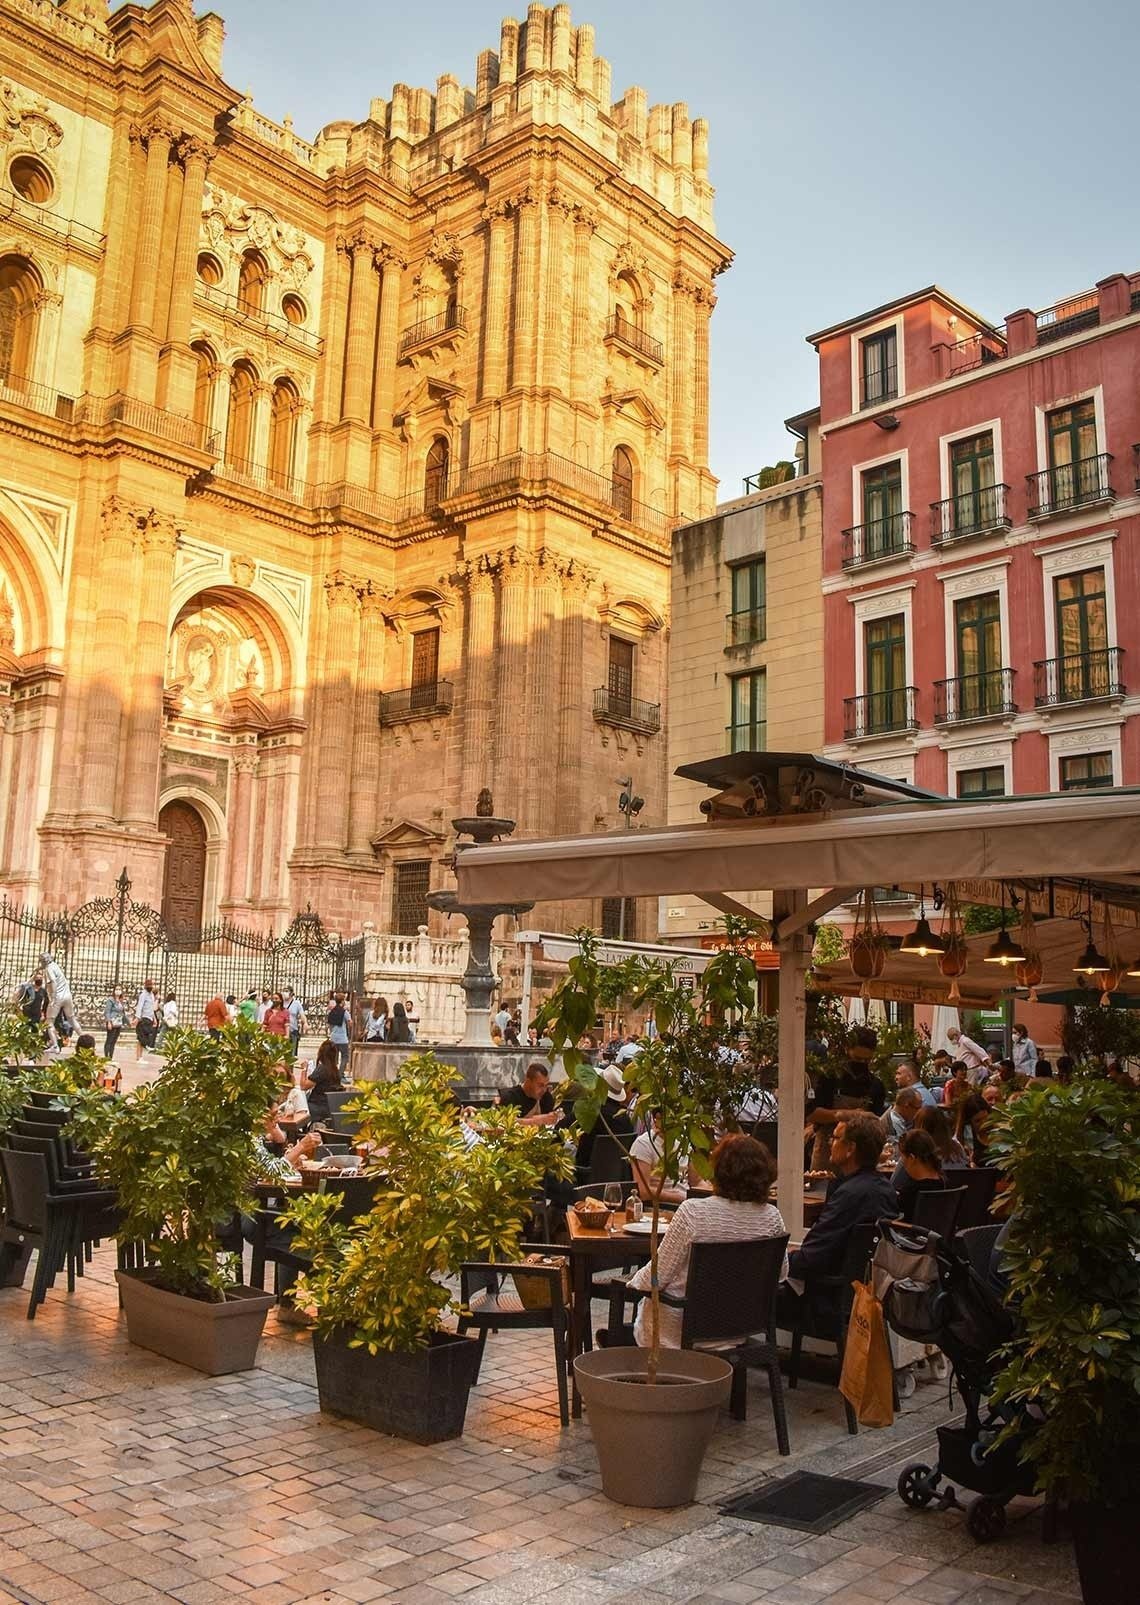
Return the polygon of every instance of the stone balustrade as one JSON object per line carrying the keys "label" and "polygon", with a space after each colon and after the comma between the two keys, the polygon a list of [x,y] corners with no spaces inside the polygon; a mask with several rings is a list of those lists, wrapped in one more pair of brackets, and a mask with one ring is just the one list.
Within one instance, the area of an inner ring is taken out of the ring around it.
{"label": "stone balustrade", "polygon": [[[466,1006],[460,980],[468,962],[469,946],[467,929],[462,927],[456,937],[431,937],[426,926],[420,926],[416,936],[382,932],[370,923],[365,923],[364,997],[383,996],[389,1004],[410,999],[419,1018],[418,1037],[421,1042],[457,1042],[463,1037]],[[492,944],[492,965],[497,975],[508,948],[503,944]]]}

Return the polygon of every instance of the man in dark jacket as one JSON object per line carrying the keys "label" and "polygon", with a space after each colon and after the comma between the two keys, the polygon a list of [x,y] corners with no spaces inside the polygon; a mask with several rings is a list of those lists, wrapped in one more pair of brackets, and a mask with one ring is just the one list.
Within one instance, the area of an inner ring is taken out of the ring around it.
{"label": "man in dark jacket", "polygon": [[[818,1303],[811,1284],[817,1279],[841,1274],[851,1232],[858,1225],[898,1216],[898,1200],[888,1176],[880,1175],[876,1168],[884,1142],[881,1122],[870,1112],[852,1111],[835,1124],[829,1157],[837,1178],[830,1183],[822,1211],[806,1235],[800,1248],[790,1253],[788,1281],[781,1286],[777,1308],[777,1324],[787,1328],[787,1319],[803,1297]],[[835,1299],[834,1289],[815,1290],[829,1303]]]}

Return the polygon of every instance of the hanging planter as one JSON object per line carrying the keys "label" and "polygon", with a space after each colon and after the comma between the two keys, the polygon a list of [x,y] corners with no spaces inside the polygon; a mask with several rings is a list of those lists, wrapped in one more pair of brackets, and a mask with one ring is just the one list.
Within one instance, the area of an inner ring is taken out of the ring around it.
{"label": "hanging planter", "polygon": [[1036,988],[1044,978],[1043,962],[1036,941],[1036,932],[1032,912],[1027,901],[1022,917],[1019,933],[1019,941],[1026,957],[1015,967],[1015,979],[1018,987],[1028,989],[1029,994],[1027,1002],[1037,1003]]}
{"label": "hanging planter", "polygon": [[949,1003],[957,1003],[961,1000],[957,980],[965,973],[969,959],[969,952],[964,935],[961,911],[955,886],[951,883],[947,888],[944,905],[941,935],[944,945],[943,950],[938,959],[940,973],[952,982],[948,997]]}
{"label": "hanging planter", "polygon": [[860,892],[853,934],[848,945],[849,957],[854,975],[865,981],[879,977],[883,971],[889,946],[889,940],[881,927],[872,889],[866,888]]}
{"label": "hanging planter", "polygon": [[1104,917],[1102,948],[1110,968],[1097,974],[1092,978],[1101,994],[1100,1007],[1109,1008],[1111,994],[1116,991],[1127,972],[1127,965],[1121,958],[1109,908],[1106,903]]}

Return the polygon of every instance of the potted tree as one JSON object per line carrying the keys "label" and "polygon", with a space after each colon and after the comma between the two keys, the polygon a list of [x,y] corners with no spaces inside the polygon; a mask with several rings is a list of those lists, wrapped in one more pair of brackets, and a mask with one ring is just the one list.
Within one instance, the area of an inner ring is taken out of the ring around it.
{"label": "potted tree", "polygon": [[993,1397],[1017,1407],[1017,1418],[1004,1435],[1017,1438],[1023,1459],[1035,1466],[1039,1490],[1069,1504],[1085,1605],[1118,1605],[1135,1597],[1140,1570],[1140,1533],[1134,1516],[1140,1489],[1140,1140],[1134,1096],[1108,1082],[1090,1077],[1065,1088],[1034,1089],[1007,1104],[993,1123],[995,1159],[1011,1180],[1013,1204],[1004,1263],[1019,1322]]}
{"label": "potted tree", "polygon": [[730,1395],[732,1367],[717,1355],[661,1347],[658,1265],[661,1201],[670,1177],[679,1177],[690,1162],[705,1177],[711,1174],[709,1155],[719,1108],[730,1101],[733,1070],[720,1050],[727,1013],[744,1016],[753,1008],[756,973],[753,963],[733,939],[707,966],[695,990],[676,978],[671,965],[634,956],[616,967],[600,964],[592,932],[579,932],[580,954],[570,961],[568,978],[551,996],[538,1016],[539,1029],[547,1031],[571,1078],[581,1090],[573,1108],[581,1130],[592,1127],[608,1089],[597,1070],[581,1057],[576,1044],[600,1013],[618,1008],[624,999],[653,1022],[653,1034],[642,1038],[639,1053],[622,1066],[623,1075],[644,1109],[657,1111],[659,1164],[651,1202],[649,1347],[598,1349],[578,1356],[574,1363],[608,1497],[624,1504],[664,1507],[691,1502],[718,1412]]}
{"label": "potted tree", "polygon": [[251,1368],[272,1296],[235,1283],[229,1259],[219,1253],[215,1231],[246,1204],[255,1165],[254,1139],[279,1080],[281,1044],[252,1023],[238,1020],[217,1041],[190,1030],[171,1030],[166,1040],[166,1064],[158,1080],[117,1100],[113,1117],[84,1127],[100,1176],[117,1191],[120,1242],[143,1242],[150,1262],[145,1268],[116,1272],[130,1341],[215,1376]]}
{"label": "potted tree", "polygon": [[377,1190],[370,1211],[346,1220],[334,1195],[316,1193],[293,1201],[290,1211],[299,1249],[312,1257],[312,1268],[297,1281],[296,1302],[316,1316],[313,1337],[320,1407],[420,1444],[460,1436],[477,1364],[477,1342],[444,1328],[444,1318],[459,1307],[447,1282],[465,1261],[511,1260],[516,1254],[531,1200],[547,1172],[564,1173],[568,1165],[560,1139],[549,1131],[521,1125],[512,1111],[496,1111],[474,1135],[460,1124],[452,1087],[458,1072],[425,1053],[406,1059],[396,1082],[362,1084],[348,1109],[359,1123],[358,1140],[377,1152]]}
{"label": "potted tree", "polygon": [[17,1008],[10,1007],[0,1013],[0,1066],[4,1067],[8,1074],[16,1074],[34,1066],[42,1054],[45,1040],[42,1026],[26,1018]]}

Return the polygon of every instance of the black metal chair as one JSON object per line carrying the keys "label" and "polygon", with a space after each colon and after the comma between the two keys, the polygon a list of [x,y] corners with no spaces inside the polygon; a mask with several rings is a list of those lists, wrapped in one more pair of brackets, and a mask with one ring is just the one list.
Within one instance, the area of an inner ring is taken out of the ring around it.
{"label": "black metal chair", "polygon": [[994,1245],[1002,1229],[1000,1222],[957,1230],[955,1244],[966,1252],[970,1265],[977,1274],[988,1283]]}
{"label": "black metal chair", "polygon": [[967,1195],[962,1203],[956,1226],[959,1231],[992,1224],[991,1208],[1000,1174],[992,1167],[976,1167],[956,1166],[944,1168],[944,1177],[948,1186],[964,1187]]}
{"label": "black metal chair", "polygon": [[[351,1137],[359,1132],[359,1121],[343,1113],[344,1106],[358,1096],[355,1089],[340,1091],[329,1091],[326,1095],[329,1113],[327,1123],[335,1133]],[[325,1124],[319,1120],[317,1124]]]}
{"label": "black metal chair", "polygon": [[[715,1352],[730,1362],[733,1371],[730,1410],[734,1420],[745,1421],[747,1414],[747,1369],[764,1368],[768,1377],[778,1449],[782,1457],[790,1454],[780,1361],[776,1340],[775,1303],[789,1236],[725,1242],[693,1242],[683,1298],[661,1293],[662,1302],[683,1311],[680,1347]],[[620,1344],[624,1335],[623,1306],[626,1299],[648,1297],[619,1281],[611,1283],[609,1344]]]}
{"label": "black metal chair", "polygon": [[26,1271],[29,1247],[38,1249],[37,1264],[27,1314],[30,1321],[66,1261],[69,1293],[74,1291],[77,1273],[81,1275],[85,1244],[113,1231],[114,1193],[81,1185],[60,1190],[53,1182],[47,1155],[29,1140],[16,1138],[0,1150],[0,1173],[4,1186],[5,1215],[0,1237],[3,1253],[4,1284],[12,1286],[16,1260],[21,1258]]}
{"label": "black metal chair", "polygon": [[926,1230],[935,1232],[946,1241],[954,1235],[960,1211],[967,1197],[967,1188],[963,1186],[955,1188],[929,1189],[918,1194],[915,1199],[913,1224]]}
{"label": "black metal chair", "polygon": [[[475,1379],[477,1383],[488,1333],[492,1331],[548,1328],[552,1331],[558,1392],[560,1422],[563,1427],[569,1426],[568,1371],[568,1312],[562,1284],[566,1269],[564,1259],[547,1245],[522,1245],[523,1250],[540,1253],[555,1264],[468,1262],[460,1266],[461,1288],[461,1310],[457,1326],[459,1335],[471,1329],[477,1330],[479,1353]],[[546,1302],[525,1304],[516,1284],[508,1287],[505,1279],[517,1272],[545,1294]]]}
{"label": "black metal chair", "polygon": [[332,1173],[321,1176],[318,1186],[319,1192],[339,1195],[338,1215],[344,1223],[354,1220],[370,1211],[380,1188],[385,1185],[385,1177],[377,1174]]}
{"label": "black metal chair", "polygon": [[[791,1341],[788,1368],[788,1387],[793,1390],[798,1385],[803,1339],[807,1337],[835,1345],[841,1375],[847,1331],[853,1300],[853,1281],[863,1280],[878,1237],[879,1227],[874,1221],[855,1226],[848,1239],[839,1274],[815,1277],[805,1282],[805,1294],[793,1303],[790,1299],[780,1314],[780,1325],[790,1333]],[[856,1415],[849,1401],[843,1398],[848,1432],[854,1435],[858,1430]]]}

